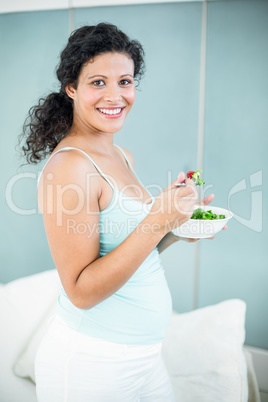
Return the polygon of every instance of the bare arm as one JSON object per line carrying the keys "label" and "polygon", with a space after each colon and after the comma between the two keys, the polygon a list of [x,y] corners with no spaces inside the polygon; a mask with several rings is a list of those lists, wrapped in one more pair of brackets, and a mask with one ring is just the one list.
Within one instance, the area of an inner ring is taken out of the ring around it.
{"label": "bare arm", "polygon": [[180,240],[180,238],[172,233],[173,232],[168,232],[161,240],[158,244],[157,246],[159,254],[163,252],[165,250],[170,246]]}
{"label": "bare arm", "polygon": [[[156,220],[154,214],[149,213],[146,217],[136,228],[119,246],[104,256],[91,263],[81,272],[76,283],[76,304],[82,308],[87,309],[102,301],[114,293],[126,283],[156,246],[160,246],[161,252],[170,245],[180,239],[171,232],[166,233],[165,225],[160,223],[161,219]],[[184,223],[191,215],[180,217],[180,223]],[[161,198],[157,201],[161,205]],[[192,208],[194,205],[194,201],[192,201]],[[164,219],[162,215],[162,223]]]}
{"label": "bare arm", "polygon": [[[168,203],[170,203],[174,194],[180,202],[182,211],[188,211],[186,204],[193,210],[194,201],[189,199],[189,195],[192,191],[190,186],[180,189],[168,187],[169,191],[163,190],[157,198],[148,215],[119,246],[104,256],[100,257],[99,252],[99,232],[96,228],[99,223],[99,200],[101,189],[99,176],[86,158],[76,151],[61,152],[54,156],[45,168],[38,192],[38,203],[43,216],[49,246],[63,286],[68,297],[75,306],[82,309],[88,309],[104,300],[110,296],[126,283],[152,251],[160,242],[167,232],[166,227],[166,219],[173,224],[179,220],[181,224],[189,218],[190,212],[180,214],[172,202],[171,212],[166,212]],[[91,228],[91,235],[88,237],[88,231],[83,232],[82,228]],[[53,173],[53,179],[48,179],[48,173]],[[90,176],[90,187],[87,182],[88,173]],[[74,229],[70,229],[70,220]],[[156,223],[159,230],[154,230]]]}
{"label": "bare arm", "polygon": [[164,232],[152,233],[150,227],[153,222],[150,222],[150,217],[146,217],[119,246],[107,254],[88,265],[81,273],[76,282],[74,291],[75,297],[75,303],[79,308],[88,309],[102,301],[113,294],[126,283],[156,246],[164,235]]}

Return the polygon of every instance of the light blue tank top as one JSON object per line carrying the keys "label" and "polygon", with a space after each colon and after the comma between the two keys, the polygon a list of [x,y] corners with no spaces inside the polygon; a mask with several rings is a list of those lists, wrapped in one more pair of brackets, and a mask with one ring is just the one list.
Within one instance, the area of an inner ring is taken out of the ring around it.
{"label": "light blue tank top", "polygon": [[[172,301],[157,247],[156,246],[124,286],[111,296],[95,306],[87,310],[77,308],[72,304],[62,286],[58,299],[57,311],[60,317],[73,329],[93,337],[104,339],[113,342],[127,344],[152,344],[162,342],[170,320],[172,309]],[[89,158],[99,173],[109,183],[113,190],[113,194],[111,202],[104,210],[100,211],[99,220],[100,246],[100,258],[121,244],[124,240],[148,214],[154,202],[154,198],[150,193],[152,201],[150,204],[144,204],[129,197],[117,189],[96,164],[89,155],[79,149],[71,147],[66,147],[55,152],[52,156],[61,151],[66,151],[70,149],[76,149]],[[129,167],[133,172],[140,183],[142,185],[124,152],[119,146],[115,145],[122,153]]]}

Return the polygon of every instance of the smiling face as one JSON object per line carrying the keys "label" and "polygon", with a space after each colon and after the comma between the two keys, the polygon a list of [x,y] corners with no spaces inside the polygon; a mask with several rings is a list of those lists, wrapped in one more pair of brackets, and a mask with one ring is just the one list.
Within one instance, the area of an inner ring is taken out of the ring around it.
{"label": "smiling face", "polygon": [[90,61],[84,65],[79,76],[77,88],[76,89],[69,85],[66,88],[66,92],[73,100],[73,126],[84,131],[84,129],[94,132],[114,133],[118,131],[122,128],[124,121],[134,102],[135,98],[134,67],[134,62],[128,55],[119,53],[105,53],[96,56]]}

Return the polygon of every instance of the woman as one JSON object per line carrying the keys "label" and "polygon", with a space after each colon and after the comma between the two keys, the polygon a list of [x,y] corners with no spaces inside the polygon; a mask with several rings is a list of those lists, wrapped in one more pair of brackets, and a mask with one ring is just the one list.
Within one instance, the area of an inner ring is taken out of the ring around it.
{"label": "woman", "polygon": [[[183,173],[155,198],[145,190],[135,174],[133,157],[130,152],[114,144],[114,134],[120,130],[135,100],[135,79],[141,78],[144,67],[144,51],[139,42],[130,39],[114,25],[101,23],[95,26],[85,26],[73,32],[63,53],[56,73],[61,85],[60,92],[51,94],[30,110],[30,122],[24,126],[26,145],[22,148],[29,162],[36,163],[47,155],[51,154],[41,174],[38,189],[38,203],[43,216],[48,242],[62,285],[58,301],[58,309],[38,350],[35,366],[37,397],[39,402],[67,401],[82,402],[95,402],[174,401],[171,385],[161,358],[161,345],[171,314],[171,298],[158,253],[178,238],[168,232],[188,220],[193,211],[197,195],[192,180],[186,180],[186,188],[175,187],[173,183],[183,181],[185,177]],[[209,196],[205,202],[210,202],[213,197]]]}

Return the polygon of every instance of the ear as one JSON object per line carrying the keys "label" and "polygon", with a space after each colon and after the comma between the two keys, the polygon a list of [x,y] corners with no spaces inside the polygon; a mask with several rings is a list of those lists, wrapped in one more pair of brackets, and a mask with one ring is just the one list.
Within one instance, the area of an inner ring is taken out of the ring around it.
{"label": "ear", "polygon": [[74,87],[73,88],[73,84],[68,84],[65,88],[65,90],[68,96],[72,99],[74,99],[75,95],[75,91],[76,91]]}

